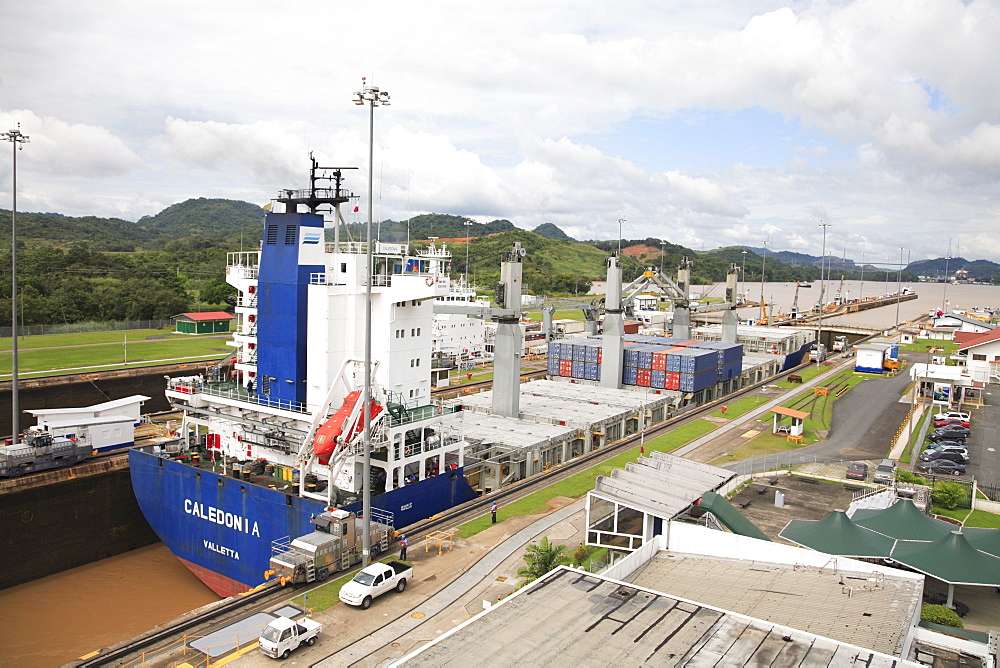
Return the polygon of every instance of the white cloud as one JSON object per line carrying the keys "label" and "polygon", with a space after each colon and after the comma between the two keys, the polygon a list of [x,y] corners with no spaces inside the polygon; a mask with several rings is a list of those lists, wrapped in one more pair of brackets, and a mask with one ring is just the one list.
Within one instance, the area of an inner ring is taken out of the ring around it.
{"label": "white cloud", "polygon": [[[769,233],[779,245],[818,254],[822,239],[810,212],[822,205],[829,213],[831,242],[860,253],[862,248],[897,245],[901,235],[922,254],[936,253],[942,234],[968,236],[969,246],[1000,260],[993,230],[999,212],[995,185],[1000,169],[1000,73],[1000,6],[992,0],[920,0],[902,5],[877,0],[650,3],[619,6],[562,2],[469,6],[452,1],[320,4],[294,0],[282,4],[220,0],[213,3],[39,0],[0,5],[0,98],[11,111],[0,112],[0,121],[18,116],[33,142],[24,152],[23,201],[69,214],[144,216],[187,197],[207,196],[262,200],[280,189],[304,184],[309,149],[328,164],[363,167],[347,183],[358,194],[366,189],[368,111],[349,102],[363,75],[392,92],[393,106],[376,111],[376,216],[400,218],[426,210],[509,220],[527,229],[549,221],[582,238],[616,238],[615,219],[626,218],[629,238],[658,237],[702,247],[759,243]],[[758,162],[722,158],[736,133],[774,137],[773,128],[723,126],[725,115],[753,109],[788,122],[777,148],[762,139]],[[718,133],[705,132],[706,159],[695,148],[676,152],[678,122],[718,124]]]}

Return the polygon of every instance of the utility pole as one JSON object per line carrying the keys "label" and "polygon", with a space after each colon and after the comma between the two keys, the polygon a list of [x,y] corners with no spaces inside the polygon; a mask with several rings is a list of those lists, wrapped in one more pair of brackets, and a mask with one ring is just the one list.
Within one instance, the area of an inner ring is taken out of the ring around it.
{"label": "utility pole", "polygon": [[825,286],[823,268],[825,261],[825,254],[826,232],[831,225],[825,222],[819,224],[823,231],[822,253],[821,262],[821,280],[820,297],[816,347],[817,345],[817,357],[816,355],[817,368],[820,364],[820,360],[819,347],[821,345],[822,321],[824,305],[824,300]]}

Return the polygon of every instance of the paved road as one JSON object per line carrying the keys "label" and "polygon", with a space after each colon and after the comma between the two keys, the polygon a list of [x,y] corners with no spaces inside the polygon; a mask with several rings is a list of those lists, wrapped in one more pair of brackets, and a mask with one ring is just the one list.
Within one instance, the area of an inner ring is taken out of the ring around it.
{"label": "paved road", "polygon": [[862,381],[834,404],[832,427],[826,440],[804,449],[803,452],[813,456],[832,458],[875,460],[884,458],[891,448],[897,431],[910,408],[909,403],[899,401],[909,382],[909,376],[905,369],[898,376],[890,378],[875,378]]}

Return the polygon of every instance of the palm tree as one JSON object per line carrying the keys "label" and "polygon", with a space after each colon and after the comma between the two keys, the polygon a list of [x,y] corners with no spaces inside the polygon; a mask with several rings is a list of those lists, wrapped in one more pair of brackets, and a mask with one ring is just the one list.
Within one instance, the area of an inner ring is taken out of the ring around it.
{"label": "palm tree", "polygon": [[567,546],[549,543],[547,537],[543,537],[538,545],[529,545],[523,558],[527,566],[519,568],[517,575],[525,579],[523,585],[543,576],[560,565],[570,565],[570,559],[564,555]]}

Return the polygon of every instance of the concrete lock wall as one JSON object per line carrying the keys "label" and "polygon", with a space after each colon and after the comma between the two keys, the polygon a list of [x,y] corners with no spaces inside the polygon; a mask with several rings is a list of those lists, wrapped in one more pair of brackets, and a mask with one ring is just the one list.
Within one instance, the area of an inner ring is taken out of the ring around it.
{"label": "concrete lock wall", "polygon": [[[0,560],[4,565],[0,572],[0,590],[155,543],[159,540],[146,521],[134,496],[126,459],[124,467],[108,470],[110,462],[82,463],[71,469],[77,477],[65,478],[67,468],[60,471],[62,479],[2,493],[0,499],[4,511],[0,516]],[[85,475],[89,467],[92,475]]]}

